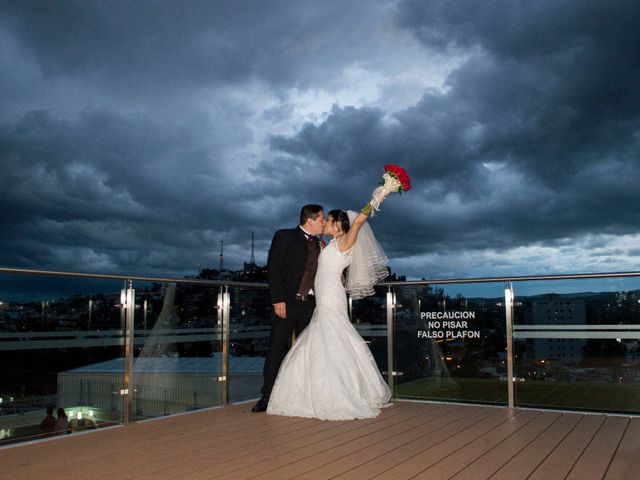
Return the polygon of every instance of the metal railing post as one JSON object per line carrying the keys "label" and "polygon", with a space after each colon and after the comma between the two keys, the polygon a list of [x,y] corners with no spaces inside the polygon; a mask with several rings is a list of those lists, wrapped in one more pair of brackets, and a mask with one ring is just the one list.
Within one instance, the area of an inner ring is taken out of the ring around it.
{"label": "metal railing post", "polygon": [[353,321],[353,300],[350,294],[347,296],[348,300],[348,314],[350,321],[354,322]]}
{"label": "metal railing post", "polygon": [[221,286],[219,296],[218,294],[219,321],[221,324],[221,343],[222,355],[221,374],[218,380],[221,385],[221,403],[224,405],[228,404],[229,400],[229,343],[230,321],[230,295],[228,291],[228,286]]}
{"label": "metal railing post", "polygon": [[126,288],[121,291],[121,317],[124,316],[124,369],[123,388],[121,392],[124,402],[124,424],[130,423],[132,415],[132,409],[134,388],[133,381],[133,353],[134,331],[135,297],[135,291],[132,287],[132,280],[126,281]]}
{"label": "metal railing post", "polygon": [[505,307],[506,329],[507,365],[508,404],[512,409],[515,405],[515,387],[514,362],[513,339],[513,320],[514,306],[513,302],[514,298],[512,283],[508,280],[505,284]]}
{"label": "metal railing post", "polygon": [[387,327],[387,362],[388,384],[391,390],[392,396],[394,395],[394,378],[395,372],[394,349],[394,333],[393,310],[395,306],[395,296],[390,285],[388,288],[386,305]]}

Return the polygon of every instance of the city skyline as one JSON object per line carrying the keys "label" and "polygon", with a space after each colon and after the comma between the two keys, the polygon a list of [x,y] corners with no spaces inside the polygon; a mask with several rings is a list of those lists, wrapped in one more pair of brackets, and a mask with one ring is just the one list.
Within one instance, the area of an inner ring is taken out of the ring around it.
{"label": "city skyline", "polygon": [[322,203],[326,208],[361,208],[379,181],[385,162],[403,165],[412,177],[412,190],[388,199],[371,222],[395,272],[411,279],[624,271],[638,270],[640,217],[634,207],[640,200],[640,95],[637,90],[640,8],[632,1],[607,2],[555,1],[526,2],[363,1],[349,2],[206,2],[64,3],[7,1],[0,4],[0,159],[3,173],[0,177],[0,266],[103,273],[175,276],[192,275],[204,267],[217,268],[220,242],[224,241],[225,266],[237,271],[249,258],[251,232],[255,232],[255,263],[263,266],[274,230],[295,225],[301,204]]}

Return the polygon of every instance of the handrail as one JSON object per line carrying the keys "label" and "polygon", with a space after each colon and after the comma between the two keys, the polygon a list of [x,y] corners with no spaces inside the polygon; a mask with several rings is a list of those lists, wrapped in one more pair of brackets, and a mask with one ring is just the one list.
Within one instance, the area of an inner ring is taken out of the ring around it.
{"label": "handrail", "polygon": [[0,274],[5,273],[27,275],[38,275],[64,277],[77,277],[94,279],[127,280],[137,281],[170,283],[191,284],[207,286],[220,286],[229,285],[245,287],[258,287],[265,288],[269,285],[264,283],[198,279],[162,277],[135,275],[127,275],[105,274],[74,272],[56,271],[32,269],[5,267],[0,267]]}
{"label": "handrail", "polygon": [[446,284],[469,283],[490,283],[512,281],[510,282],[523,281],[558,280],[577,279],[604,278],[640,277],[640,272],[612,272],[610,273],[594,273],[572,274],[556,274],[542,275],[520,276],[489,277],[450,279],[416,280],[382,282],[377,284],[377,286],[392,286],[415,285]]}
{"label": "handrail", "polygon": [[[9,267],[0,267],[0,273],[9,273],[27,275],[41,275],[50,276],[121,280],[190,284],[216,286],[233,286],[267,288],[267,283],[233,281],[179,278],[136,275],[124,275],[55,271]],[[443,284],[476,283],[486,283],[528,281],[557,280],[632,277],[640,277],[640,271],[630,272],[588,273],[576,274],[555,274],[520,276],[461,278],[395,281],[381,282],[375,285],[380,287],[391,286],[424,285]]]}

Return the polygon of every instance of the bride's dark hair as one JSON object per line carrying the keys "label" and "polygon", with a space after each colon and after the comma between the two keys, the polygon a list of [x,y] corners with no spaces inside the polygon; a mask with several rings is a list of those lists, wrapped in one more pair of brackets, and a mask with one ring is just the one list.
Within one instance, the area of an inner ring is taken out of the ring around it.
{"label": "bride's dark hair", "polygon": [[336,209],[338,210],[331,210],[327,215],[332,218],[335,222],[339,222],[342,230],[346,234],[350,228],[350,224],[348,216],[346,212],[342,210]]}

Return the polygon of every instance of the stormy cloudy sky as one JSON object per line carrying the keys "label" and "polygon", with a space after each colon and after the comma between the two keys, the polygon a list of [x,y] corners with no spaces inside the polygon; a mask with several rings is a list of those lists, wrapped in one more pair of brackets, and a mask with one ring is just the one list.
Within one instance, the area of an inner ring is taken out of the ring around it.
{"label": "stormy cloudy sky", "polygon": [[28,1],[0,1],[0,265],[122,274],[193,275],[203,266],[218,267],[219,240],[225,240],[225,267],[236,269],[249,259],[251,231],[255,231],[257,263],[264,263],[274,230],[295,225],[300,206],[311,201],[332,208],[360,208],[380,179],[384,163],[399,163],[411,173],[413,190],[389,198],[372,224],[397,273],[428,278],[640,270],[640,7],[636,1],[479,1],[473,0],[359,1]]}

